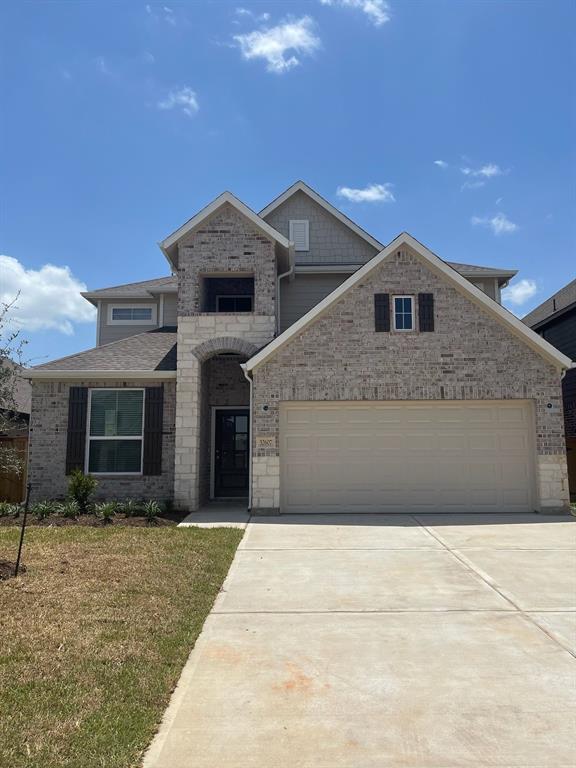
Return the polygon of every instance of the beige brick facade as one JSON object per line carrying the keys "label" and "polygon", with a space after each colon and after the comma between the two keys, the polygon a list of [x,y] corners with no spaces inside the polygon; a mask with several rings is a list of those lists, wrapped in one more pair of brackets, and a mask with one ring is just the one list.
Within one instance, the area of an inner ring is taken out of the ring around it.
{"label": "beige brick facade", "polygon": [[[279,446],[279,405],[281,401],[303,400],[468,400],[531,399],[535,406],[538,485],[541,510],[567,509],[568,497],[560,372],[489,314],[437,275],[412,251],[405,249],[398,252],[348,292],[326,312],[254,371],[253,432],[254,468],[261,459],[266,461],[268,478],[263,485],[262,475],[253,475],[253,507],[267,508],[279,485],[279,463],[270,460],[278,456],[278,448],[257,448],[258,435],[274,435]],[[435,332],[374,332],[374,295],[377,291],[400,295],[433,292],[435,303]]]}

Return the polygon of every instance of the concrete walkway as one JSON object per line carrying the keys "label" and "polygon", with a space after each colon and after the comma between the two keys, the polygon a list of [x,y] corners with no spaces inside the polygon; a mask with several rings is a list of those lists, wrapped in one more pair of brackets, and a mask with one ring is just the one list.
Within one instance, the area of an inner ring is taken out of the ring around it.
{"label": "concrete walkway", "polygon": [[573,768],[576,764],[575,706],[576,700],[576,519],[537,516],[362,516],[251,518],[224,587],[189,659],[158,734],[145,758],[144,768],[330,768]]}

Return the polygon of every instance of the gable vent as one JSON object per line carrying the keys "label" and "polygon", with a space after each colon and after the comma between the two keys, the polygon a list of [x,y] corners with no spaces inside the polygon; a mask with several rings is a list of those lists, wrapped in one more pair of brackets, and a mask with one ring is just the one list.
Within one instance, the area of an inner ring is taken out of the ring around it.
{"label": "gable vent", "polygon": [[289,225],[289,239],[294,243],[295,251],[309,251],[309,220],[290,220]]}

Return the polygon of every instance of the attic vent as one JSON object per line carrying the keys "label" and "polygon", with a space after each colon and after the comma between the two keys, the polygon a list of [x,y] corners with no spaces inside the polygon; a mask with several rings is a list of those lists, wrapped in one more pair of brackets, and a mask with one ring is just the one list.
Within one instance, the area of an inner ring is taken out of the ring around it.
{"label": "attic vent", "polygon": [[309,220],[290,220],[289,225],[289,239],[294,243],[295,251],[309,251]]}

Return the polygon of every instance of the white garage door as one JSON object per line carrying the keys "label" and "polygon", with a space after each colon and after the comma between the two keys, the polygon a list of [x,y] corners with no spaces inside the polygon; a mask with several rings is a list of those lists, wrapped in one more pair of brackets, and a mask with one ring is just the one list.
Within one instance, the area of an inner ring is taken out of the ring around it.
{"label": "white garage door", "polygon": [[533,510],[533,483],[534,431],[531,404],[526,401],[491,401],[445,402],[430,401],[417,403],[397,402],[282,402],[280,412],[281,506],[283,512],[412,512],[524,512]]}

